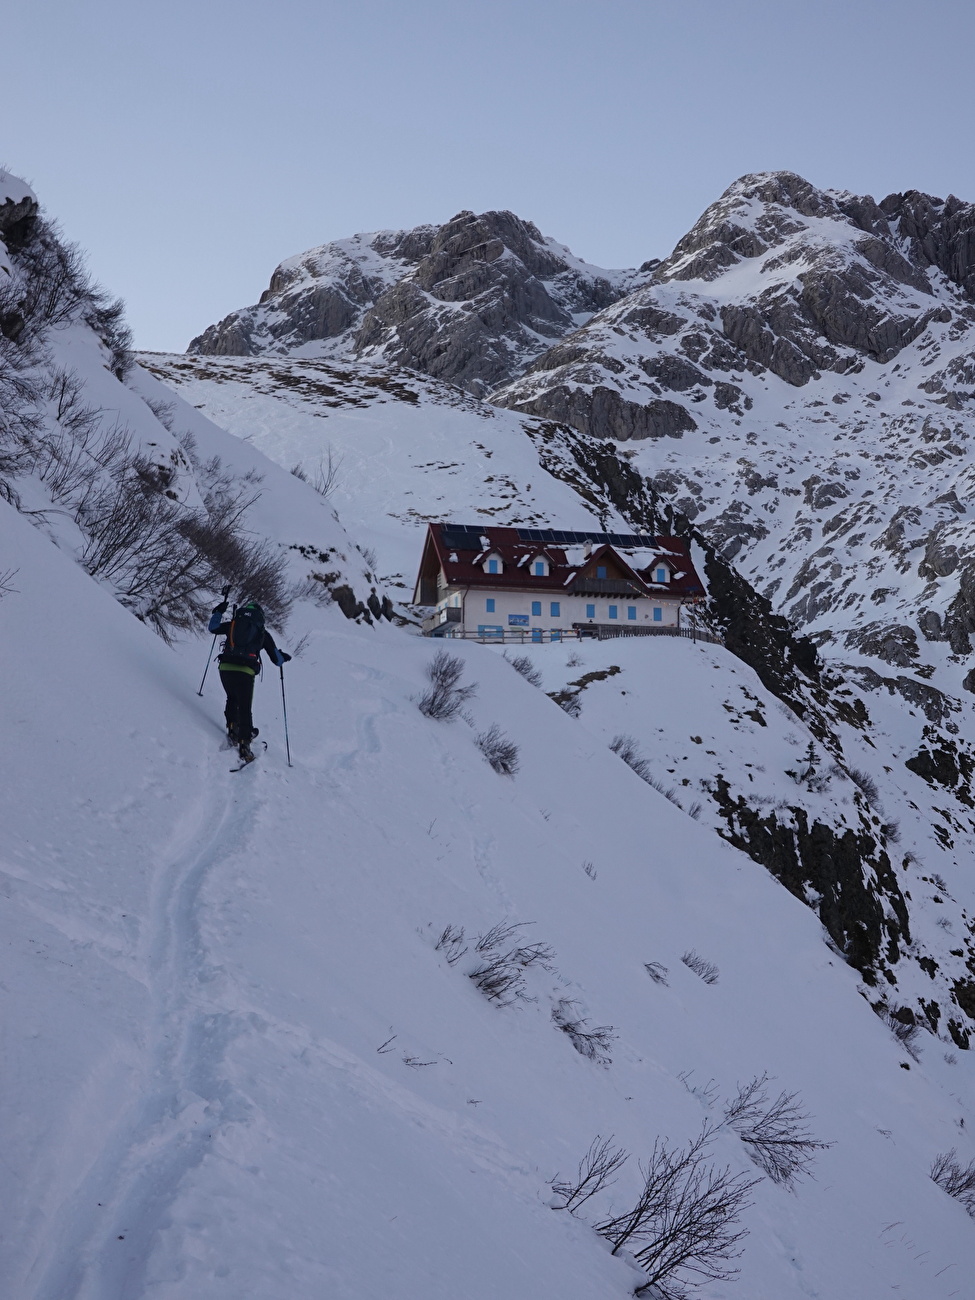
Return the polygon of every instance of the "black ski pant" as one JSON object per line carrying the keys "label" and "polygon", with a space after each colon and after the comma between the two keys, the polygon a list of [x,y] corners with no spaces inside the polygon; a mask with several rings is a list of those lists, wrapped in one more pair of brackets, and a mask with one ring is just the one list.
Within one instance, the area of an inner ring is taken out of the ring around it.
{"label": "black ski pant", "polygon": [[231,741],[236,744],[249,742],[253,735],[252,702],[255,677],[250,673],[237,670],[226,670],[220,669],[219,675],[227,697],[225,711],[226,724]]}

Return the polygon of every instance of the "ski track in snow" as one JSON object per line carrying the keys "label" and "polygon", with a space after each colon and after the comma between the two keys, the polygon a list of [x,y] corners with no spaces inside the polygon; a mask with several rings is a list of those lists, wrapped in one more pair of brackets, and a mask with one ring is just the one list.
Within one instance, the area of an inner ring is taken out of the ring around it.
{"label": "ski track in snow", "polygon": [[75,1198],[76,1206],[36,1300],[134,1300],[142,1295],[154,1237],[186,1174],[203,1160],[215,1133],[247,1118],[248,1106],[221,1074],[221,1064],[230,1043],[248,1028],[245,1019],[220,1004],[221,973],[209,963],[201,928],[200,895],[210,873],[245,843],[263,802],[255,789],[236,796],[228,777],[217,781],[224,754],[214,757],[197,806],[185,819],[156,869],[143,960],[153,1008],[145,1052],[145,1090],[132,1115],[124,1119]]}

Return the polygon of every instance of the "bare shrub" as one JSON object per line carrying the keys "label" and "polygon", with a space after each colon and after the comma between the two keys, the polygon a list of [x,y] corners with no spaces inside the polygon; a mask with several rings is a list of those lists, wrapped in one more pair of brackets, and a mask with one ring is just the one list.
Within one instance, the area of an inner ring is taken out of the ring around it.
{"label": "bare shrub", "polygon": [[497,724],[493,724],[490,728],[476,737],[474,741],[494,771],[503,775],[512,776],[518,771],[518,746],[503,734]]}
{"label": "bare shrub", "polygon": [[687,811],[688,816],[694,820],[698,820],[702,811],[702,804],[699,802],[694,802]]}
{"label": "bare shrub", "polygon": [[858,787],[864,795],[868,803],[873,804],[879,800],[879,793],[875,782],[869,774],[859,769],[851,767],[847,770],[849,777]]}
{"label": "bare shrub", "polygon": [[737,1093],[725,1108],[725,1120],[745,1145],[752,1160],[777,1184],[792,1188],[799,1177],[807,1175],[817,1152],[832,1145],[815,1139],[805,1126],[810,1118],[798,1103],[798,1094],[782,1092],[773,1102],[768,1095],[768,1075],[764,1074],[743,1085],[739,1085]]}
{"label": "bare shrub", "polygon": [[649,761],[640,754],[637,743],[632,736],[623,734],[615,736],[609,747],[615,753],[644,781],[680,809],[683,810],[674,789],[665,787],[658,779],[653,776]]}
{"label": "bare shrub", "polygon": [[660,963],[656,962],[644,963],[645,969],[650,977],[654,982],[665,986],[669,986],[668,976],[669,974],[669,969]]}
{"label": "bare shrub", "polygon": [[450,654],[444,649],[439,649],[427,669],[427,674],[432,686],[418,701],[418,707],[424,715],[432,719],[450,721],[458,715],[466,702],[476,694],[477,684],[460,685],[460,680],[465,668],[463,660]]}
{"label": "bare shrub", "polygon": [[168,431],[172,431],[175,419],[176,405],[174,401],[148,396],[142,399],[157,419]]}
{"label": "bare shrub", "polygon": [[615,1183],[614,1175],[629,1158],[624,1149],[613,1147],[613,1136],[603,1140],[598,1134],[580,1163],[574,1180],[561,1180],[558,1174],[550,1183],[554,1193],[564,1203],[552,1207],[574,1213],[592,1197]]}
{"label": "bare shrub", "polygon": [[649,762],[640,755],[638,745],[633,737],[625,734],[619,734],[612,740],[609,747],[615,753],[642,779],[649,782],[652,775]]}
{"label": "bare shrub", "polygon": [[435,945],[435,950],[443,953],[448,964],[452,966],[468,951],[463,927],[458,927],[448,924],[441,933]]}
{"label": "bare shrub", "polygon": [[4,596],[17,593],[18,590],[12,585],[12,581],[20,569],[8,569],[0,572],[0,601]]}
{"label": "bare shrub", "polygon": [[952,1149],[945,1153],[938,1155],[931,1167],[930,1176],[942,1189],[961,1203],[969,1215],[975,1218],[975,1160],[963,1167],[958,1159],[956,1150]]}
{"label": "bare shrub", "polygon": [[531,684],[537,687],[541,687],[543,678],[539,669],[529,655],[518,655],[509,659],[506,652],[504,656],[515,670]]}
{"label": "bare shrub", "polygon": [[531,923],[512,924],[503,922],[493,927],[475,941],[475,951],[478,955],[478,962],[468,974],[472,981],[486,997],[504,1006],[519,1000],[527,1000],[524,972],[536,964],[548,970],[555,955],[550,947],[541,943],[524,945],[514,942],[517,930]]}
{"label": "bare shrub", "polygon": [[582,706],[579,694],[567,691],[552,693],[550,696],[569,717],[578,718],[581,714]]}
{"label": "bare shrub", "polygon": [[686,1300],[693,1290],[708,1282],[728,1281],[738,1273],[732,1262],[741,1256],[740,1243],[747,1232],[737,1227],[741,1215],[750,1204],[749,1194],[757,1181],[710,1164],[707,1156],[714,1132],[706,1125],[699,1136],[685,1147],[671,1148],[665,1140],[657,1140],[646,1166],[640,1165],[644,1185],[632,1209],[596,1224],[596,1231],[611,1243],[613,1255],[625,1248],[647,1273],[647,1281],[636,1293],[654,1296],[655,1300]]}
{"label": "bare shrub", "polygon": [[692,949],[682,954],[681,961],[707,984],[712,985],[718,983],[719,971],[717,966],[703,958]]}
{"label": "bare shrub", "polygon": [[609,1053],[617,1036],[614,1031],[614,1026],[608,1025],[589,1028],[589,1021],[577,1013],[578,1004],[571,1000],[562,998],[552,1008],[551,1017],[556,1026],[567,1035],[576,1051],[588,1059],[602,1065],[612,1064],[612,1059]]}
{"label": "bare shrub", "polygon": [[290,473],[301,481],[307,483],[308,481],[308,476],[301,463],[299,462],[292,466],[290,470]]}
{"label": "bare shrub", "polygon": [[892,844],[896,844],[900,842],[901,836],[900,827],[898,822],[894,820],[881,825],[881,833],[888,842]]}
{"label": "bare shrub", "polygon": [[874,1008],[902,1047],[916,1061],[920,1059],[917,1047],[917,1042],[921,1031],[910,1008],[891,1008],[882,1005],[878,1008]]}
{"label": "bare shrub", "polygon": [[[321,457],[312,482],[312,486],[323,498],[328,499],[334,492],[340,484],[340,472],[344,458],[336,453],[330,443],[325,454]],[[376,567],[374,562],[371,567]]]}
{"label": "bare shrub", "polygon": [[592,861],[585,861],[583,864],[583,868],[588,877],[594,880],[597,878],[597,872]]}

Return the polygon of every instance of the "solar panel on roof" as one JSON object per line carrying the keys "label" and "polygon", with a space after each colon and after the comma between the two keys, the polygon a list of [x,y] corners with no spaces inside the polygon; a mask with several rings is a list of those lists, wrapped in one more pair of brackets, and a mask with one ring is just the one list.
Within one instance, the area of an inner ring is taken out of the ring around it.
{"label": "solar panel on roof", "polygon": [[656,539],[651,534],[631,534],[579,531],[528,529],[518,529],[519,539],[524,541],[547,542],[563,545],[575,545],[590,542],[601,545],[605,544],[625,548],[644,548],[654,545]]}

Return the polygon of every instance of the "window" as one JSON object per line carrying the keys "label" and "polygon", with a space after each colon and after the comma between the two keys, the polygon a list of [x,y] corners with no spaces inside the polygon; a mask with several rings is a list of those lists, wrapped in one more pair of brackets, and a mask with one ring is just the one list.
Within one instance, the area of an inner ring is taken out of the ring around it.
{"label": "window", "polygon": [[531,601],[531,612],[532,616],[541,616],[542,610],[542,601]]}
{"label": "window", "polygon": [[607,579],[607,566],[597,566],[596,573],[597,579]]}
{"label": "window", "polygon": [[655,581],[658,583],[666,583],[668,580],[668,573],[666,567],[658,567],[655,571]]}
{"label": "window", "polygon": [[486,598],[485,605],[486,612],[491,613],[495,612],[496,606],[495,598]]}
{"label": "window", "polygon": [[495,559],[490,559],[487,563],[487,572],[490,574],[499,574],[499,562]]}
{"label": "window", "polygon": [[534,572],[535,576],[546,576],[546,564],[542,559],[534,562]]}
{"label": "window", "polygon": [[561,616],[560,609],[560,602],[554,601],[550,603],[550,617],[557,618]]}
{"label": "window", "polygon": [[611,619],[616,619],[618,616],[618,607],[615,605],[610,605],[608,608],[608,617]]}
{"label": "window", "polygon": [[662,622],[663,617],[663,613],[662,609],[658,607],[653,607],[653,621],[658,622]]}
{"label": "window", "polygon": [[632,606],[627,606],[627,620],[635,620],[637,617],[637,611],[636,607]]}
{"label": "window", "polygon": [[595,619],[596,615],[596,609],[595,604],[586,604],[586,619]]}

